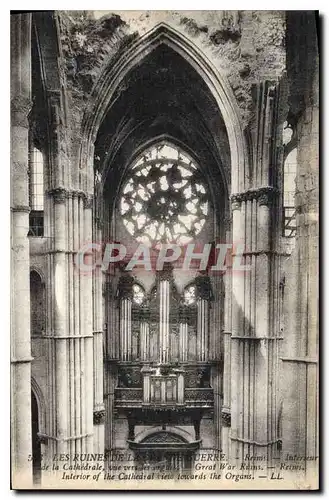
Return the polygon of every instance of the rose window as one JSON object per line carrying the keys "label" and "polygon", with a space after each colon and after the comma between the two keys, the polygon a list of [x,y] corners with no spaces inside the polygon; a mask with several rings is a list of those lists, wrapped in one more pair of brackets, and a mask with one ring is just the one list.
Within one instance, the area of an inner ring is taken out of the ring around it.
{"label": "rose window", "polygon": [[120,203],[120,209],[124,224],[129,233],[142,243],[150,245],[154,242],[160,242],[175,243],[183,245],[191,241],[203,229],[208,211],[208,199],[204,179],[191,158],[189,157],[177,147],[166,143],[161,143],[148,149],[133,165],[129,178],[123,188]]}

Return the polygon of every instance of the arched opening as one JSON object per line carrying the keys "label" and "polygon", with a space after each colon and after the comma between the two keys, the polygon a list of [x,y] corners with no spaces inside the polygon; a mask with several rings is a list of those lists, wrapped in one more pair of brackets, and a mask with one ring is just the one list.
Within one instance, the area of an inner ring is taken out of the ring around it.
{"label": "arched opening", "polygon": [[[225,218],[231,174],[231,156],[226,128],[217,104],[207,86],[197,72],[176,52],[163,43],[141,61],[127,76],[124,89],[113,100],[99,130],[95,143],[95,167],[97,174],[101,176],[104,187],[104,200],[110,200],[103,213],[104,221],[110,222],[108,214],[112,212],[117,193],[117,188],[123,180],[136,155],[163,137],[182,148],[186,153],[190,152],[197,161],[201,171],[205,171],[213,200],[217,207],[218,217]],[[223,193],[221,197],[217,197],[219,192]]]}
{"label": "arched opening", "polygon": [[[238,192],[244,185],[244,174],[248,169],[248,158],[246,154],[246,142],[242,127],[235,104],[234,96],[231,89],[205,54],[182,33],[165,23],[160,23],[136,42],[129,45],[121,58],[106,67],[92,93],[93,102],[85,115],[83,125],[83,134],[86,140],[81,143],[80,154],[80,167],[85,169],[85,157],[90,158],[90,153],[93,149],[93,145],[102,123],[111,106],[129,86],[128,78],[132,71],[140,66],[141,61],[146,60],[160,47],[160,51],[164,46],[180,57],[180,61],[188,65],[203,81],[208,93],[212,95],[216,108],[220,109],[225,123],[230,147],[231,163],[234,167],[234,175],[232,179],[232,193]],[[89,161],[89,166],[93,163]]]}
{"label": "arched opening", "polygon": [[32,444],[33,466],[33,484],[41,484],[41,445],[39,437],[39,431],[40,433],[39,424],[39,411],[37,399],[35,395],[33,389],[31,392],[31,404],[32,426]]}
{"label": "arched opening", "polygon": [[165,474],[169,474],[174,477],[178,476],[182,474],[191,472],[193,461],[193,453],[196,447],[196,442],[190,443],[180,435],[166,430],[166,426],[163,426],[163,429],[150,434],[137,443],[130,443],[131,448],[135,450],[135,457],[137,466],[144,464],[151,465],[153,470]]}
{"label": "arched opening", "polygon": [[30,273],[30,313],[31,335],[32,337],[40,336],[44,334],[45,326],[45,287],[41,277],[37,271],[33,270]]}
{"label": "arched opening", "polygon": [[[193,244],[196,252],[225,238],[231,186],[231,166],[232,156],[228,131],[218,103],[208,85],[193,65],[168,43],[159,43],[140,58],[125,75],[123,83],[106,104],[103,99],[102,121],[95,138],[94,161],[95,187],[97,206],[97,225],[101,228],[104,241],[114,241],[123,244],[131,256],[139,242],[151,247],[151,261],[158,253],[157,243],[176,242],[186,252],[187,244]],[[126,420],[127,438],[133,441],[135,423],[146,427],[160,423],[155,408],[160,405],[165,409],[160,421],[178,426],[197,429],[197,449],[200,445],[203,429],[218,428],[219,414],[213,415],[214,399],[211,375],[220,378],[214,344],[219,339],[211,329],[222,329],[224,302],[222,278],[210,276],[208,266],[203,269],[192,259],[190,268],[183,271],[178,262],[160,272],[155,268],[125,270],[127,261],[108,269],[106,279],[110,288],[117,291],[105,297],[105,323],[109,326],[105,336],[105,350],[109,368],[105,375],[116,390],[109,407],[117,407],[117,416],[110,415],[114,429]],[[114,430],[111,446],[115,449],[119,442],[118,434]],[[193,461],[191,453],[182,466],[187,469]],[[164,460],[163,448],[157,459]],[[183,410],[184,404],[192,408],[189,412]],[[215,327],[212,319],[215,314],[218,319]],[[137,280],[140,287],[133,287]]]}

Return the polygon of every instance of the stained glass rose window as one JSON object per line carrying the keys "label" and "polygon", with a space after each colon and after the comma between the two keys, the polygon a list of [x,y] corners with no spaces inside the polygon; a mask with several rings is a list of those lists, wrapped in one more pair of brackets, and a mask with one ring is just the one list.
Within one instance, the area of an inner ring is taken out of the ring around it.
{"label": "stained glass rose window", "polygon": [[200,172],[191,158],[179,148],[166,142],[162,142],[150,148],[143,153],[132,166],[129,177],[123,187],[120,202],[120,210],[124,224],[129,233],[139,242],[150,245],[154,242],[176,243],[182,245],[187,244],[200,232],[204,225],[209,208],[206,188],[204,180]]}

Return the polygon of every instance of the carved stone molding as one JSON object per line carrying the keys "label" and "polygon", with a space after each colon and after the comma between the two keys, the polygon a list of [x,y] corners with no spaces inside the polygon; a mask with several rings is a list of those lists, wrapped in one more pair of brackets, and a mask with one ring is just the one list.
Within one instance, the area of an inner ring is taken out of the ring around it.
{"label": "carved stone molding", "polygon": [[229,408],[222,408],[221,414],[223,425],[226,427],[230,427],[231,425],[231,412]]}
{"label": "carved stone molding", "polygon": [[100,425],[104,423],[105,421],[105,409],[101,409],[103,410],[94,410],[93,415],[93,424],[96,425]]}
{"label": "carved stone molding", "polygon": [[209,300],[211,299],[212,295],[212,291],[211,287],[210,278],[207,276],[197,276],[195,279],[196,290],[197,292],[197,297],[202,299]]}
{"label": "carved stone molding", "polygon": [[86,199],[88,195],[83,191],[81,190],[72,190],[68,191],[69,196],[78,198],[82,198],[84,200]]}
{"label": "carved stone molding", "polygon": [[173,266],[169,263],[164,263],[163,269],[161,270],[157,270],[156,273],[157,281],[167,281],[172,282],[173,280]]}
{"label": "carved stone molding", "polygon": [[261,205],[269,206],[271,205],[275,197],[278,193],[278,190],[274,188],[260,188],[259,192],[257,197],[258,203],[261,207]]}
{"label": "carved stone molding", "polygon": [[14,212],[30,213],[31,212],[31,208],[29,206],[23,205],[17,205],[13,207],[11,207],[11,211]]}
{"label": "carved stone molding", "polygon": [[93,207],[93,203],[94,199],[92,195],[85,195],[84,200],[83,198],[84,204],[84,208],[87,209],[92,209]]}
{"label": "carved stone molding", "polygon": [[52,196],[56,204],[65,203],[65,202],[69,195],[69,191],[67,189],[59,187],[48,191],[48,194]]}
{"label": "carved stone molding", "polygon": [[232,211],[235,210],[240,210],[241,208],[241,197],[240,199],[239,195],[231,195],[231,205]]}
{"label": "carved stone molding", "polygon": [[30,112],[32,108],[32,102],[30,99],[20,95],[18,95],[11,99],[11,122],[12,126],[20,126],[25,128],[29,128],[29,124],[28,117]]}
{"label": "carved stone molding", "polygon": [[248,190],[244,192],[232,194],[230,198],[231,200],[231,204],[232,210],[238,209],[241,207],[241,203],[246,201],[257,200],[259,205],[270,205],[277,194],[278,195],[279,191],[277,188],[270,186],[264,186],[257,188]]}
{"label": "carved stone molding", "polygon": [[82,198],[84,203],[84,208],[89,208],[88,204],[92,205],[93,201],[93,197],[91,195],[87,195],[84,191],[80,190],[74,190],[63,187],[55,187],[57,188],[49,189],[46,193],[54,198],[55,203],[64,203],[67,198]]}
{"label": "carved stone molding", "polygon": [[132,276],[128,275],[124,275],[120,277],[118,286],[119,296],[121,299],[126,298],[132,299],[133,295],[133,291],[132,286],[133,288],[134,279]]}

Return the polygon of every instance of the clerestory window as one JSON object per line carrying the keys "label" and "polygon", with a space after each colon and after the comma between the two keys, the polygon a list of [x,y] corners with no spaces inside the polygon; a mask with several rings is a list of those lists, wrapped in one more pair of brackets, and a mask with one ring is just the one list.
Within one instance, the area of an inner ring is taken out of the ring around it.
{"label": "clerestory window", "polygon": [[30,208],[31,210],[29,220],[29,236],[43,237],[44,233],[44,159],[43,154],[37,147],[33,146],[30,151],[29,158],[29,192]]}
{"label": "clerestory window", "polygon": [[283,231],[283,236],[285,237],[292,238],[296,236],[296,220],[295,197],[296,187],[295,182],[297,170],[297,148],[294,148],[288,155],[284,163],[284,177],[283,182],[284,186],[283,201],[283,208],[284,212],[283,223],[284,224]]}

